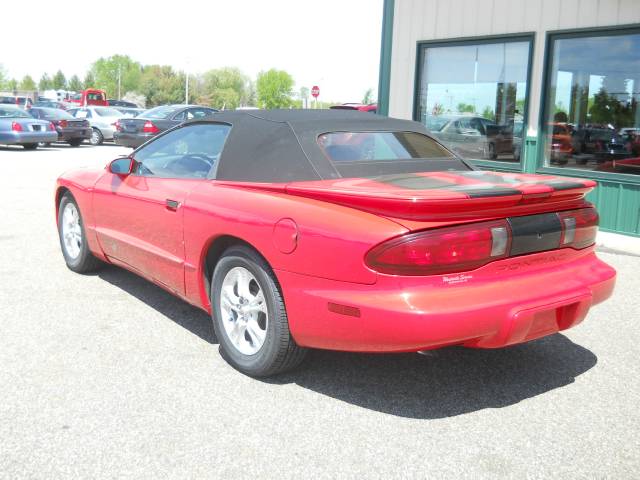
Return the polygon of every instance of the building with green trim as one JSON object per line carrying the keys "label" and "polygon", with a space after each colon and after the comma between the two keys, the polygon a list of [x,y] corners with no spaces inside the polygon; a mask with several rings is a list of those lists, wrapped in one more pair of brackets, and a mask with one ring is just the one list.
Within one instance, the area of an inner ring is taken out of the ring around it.
{"label": "building with green trim", "polygon": [[588,178],[598,181],[598,187],[589,197],[599,208],[601,230],[640,237],[640,0],[384,0],[379,89],[379,113],[421,121],[446,144],[481,168],[502,171],[520,171]]}

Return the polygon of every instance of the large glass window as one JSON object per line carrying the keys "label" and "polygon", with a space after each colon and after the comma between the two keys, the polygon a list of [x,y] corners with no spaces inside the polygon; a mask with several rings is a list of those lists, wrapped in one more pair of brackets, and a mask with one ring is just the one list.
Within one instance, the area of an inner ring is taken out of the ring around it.
{"label": "large glass window", "polygon": [[422,44],[419,53],[419,84],[416,102],[416,120],[421,121],[430,132],[458,154],[466,158],[516,162],[520,161],[526,109],[526,98],[531,42],[530,38],[519,38],[484,41],[475,43]]}
{"label": "large glass window", "polygon": [[550,71],[546,93],[545,121],[543,125],[545,162],[547,166],[620,173],[640,174],[640,110],[637,105],[640,98],[640,29],[634,32],[629,30],[601,34],[560,35],[552,37]]}

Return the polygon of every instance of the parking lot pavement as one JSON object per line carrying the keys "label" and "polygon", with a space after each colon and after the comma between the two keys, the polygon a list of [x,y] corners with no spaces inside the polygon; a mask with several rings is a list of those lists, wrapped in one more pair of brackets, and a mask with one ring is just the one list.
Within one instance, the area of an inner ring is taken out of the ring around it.
{"label": "parking lot pavement", "polygon": [[82,276],[67,270],[60,255],[53,210],[53,184],[57,175],[74,166],[100,166],[129,149],[106,145],[101,147],[53,147],[32,152],[0,147],[0,185],[5,203],[0,228],[0,478],[80,478],[313,477],[380,478],[398,477],[463,478],[637,478],[640,467],[640,325],[640,258],[604,253],[600,256],[619,269],[618,286],[613,299],[594,308],[583,324],[565,333],[506,350],[480,351],[452,348],[421,355],[361,355],[313,351],[302,370],[262,382],[237,373],[220,358],[207,315],[127,272],[110,266],[96,275]]}

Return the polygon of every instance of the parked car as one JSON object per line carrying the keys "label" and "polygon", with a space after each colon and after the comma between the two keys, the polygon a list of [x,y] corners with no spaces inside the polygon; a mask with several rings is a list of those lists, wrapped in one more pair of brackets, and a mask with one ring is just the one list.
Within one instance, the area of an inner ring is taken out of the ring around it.
{"label": "parked car", "polygon": [[119,107],[114,107],[114,108],[122,113],[123,117],[136,117],[142,113],[146,111],[146,110],[141,108]]}
{"label": "parked car", "polygon": [[27,150],[35,150],[40,142],[46,143],[56,141],[58,136],[53,124],[49,121],[39,120],[35,119],[26,111],[14,105],[1,104],[0,107],[0,144],[11,145],[20,145]]}
{"label": "parked car", "polygon": [[368,112],[373,113],[377,113],[377,104],[371,104],[349,103],[343,103],[345,104],[336,105],[328,107],[331,109],[354,110]]}
{"label": "parked car", "polygon": [[15,105],[16,103],[16,97],[12,96],[8,96],[4,95],[6,96],[0,96],[0,104],[4,104]]}
{"label": "parked car", "polygon": [[109,106],[106,97],[106,93],[104,90],[96,89],[86,89],[81,92],[70,96],[68,102],[81,106]]}
{"label": "parked car", "polygon": [[91,138],[92,134],[92,129],[87,119],[77,119],[64,110],[51,108],[37,107],[32,107],[29,112],[34,118],[50,121],[53,124],[58,135],[57,141],[65,142],[74,147],[79,146],[83,141]]}
{"label": "parked car", "polygon": [[483,117],[468,115],[442,115],[434,116],[428,115],[426,119],[426,126],[433,135],[448,146],[466,158],[497,159],[498,155],[505,154],[513,155],[514,149],[513,125],[498,125]]}
{"label": "parked car", "polygon": [[133,118],[119,120],[116,125],[117,130],[113,137],[116,144],[128,147],[136,148],[158,134],[187,120],[205,118],[210,117],[219,111],[212,108],[195,105],[166,105],[156,107],[146,111]]}
{"label": "parked car", "polygon": [[66,110],[73,107],[73,105],[66,102],[49,100],[38,100],[33,104],[33,108],[34,107],[55,108],[56,109]]}
{"label": "parked car", "polygon": [[575,161],[580,164],[586,164],[591,157],[597,163],[601,163],[612,160],[618,160],[628,158],[632,156],[625,146],[625,142],[621,136],[614,130],[605,128],[594,128],[587,127],[577,129],[574,133],[572,139],[572,144],[574,153],[579,156]]}
{"label": "parked car", "polygon": [[122,100],[118,100],[111,99],[107,100],[108,105],[114,107],[121,107],[138,108],[138,105],[132,102]]}
{"label": "parked car", "polygon": [[62,255],[73,272],[91,272],[106,262],[131,270],[210,314],[223,357],[237,369],[255,377],[275,374],[299,365],[308,348],[371,352],[411,352],[451,345],[479,348],[503,347],[546,336],[581,323],[590,307],[612,295],[616,272],[596,257],[594,245],[599,215],[584,196],[596,186],[592,180],[527,174],[477,171],[432,138],[421,124],[364,113],[326,110],[281,110],[277,111],[226,112],[178,125],[148,142],[128,156],[115,159],[103,169],[70,171],[58,178],[55,201]]}
{"label": "parked car", "polygon": [[121,112],[112,107],[88,106],[90,107],[76,108],[69,109],[68,112],[76,118],[87,119],[92,127],[92,134],[90,138],[91,145],[100,145],[106,140],[113,140],[116,122],[123,116]]}
{"label": "parked car", "polygon": [[17,96],[16,99],[16,105],[17,105],[27,110],[31,108],[32,107],[34,102],[33,101],[30,97],[22,96]]}

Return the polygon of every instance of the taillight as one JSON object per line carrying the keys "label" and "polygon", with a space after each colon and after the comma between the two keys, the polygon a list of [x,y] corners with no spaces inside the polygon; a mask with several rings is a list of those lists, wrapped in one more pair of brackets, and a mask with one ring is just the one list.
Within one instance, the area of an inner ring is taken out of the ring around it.
{"label": "taillight", "polygon": [[49,122],[48,130],[49,129],[51,131],[56,131],[55,124],[54,126],[53,122]]}
{"label": "taillight", "polygon": [[118,121],[116,121],[113,125],[116,129],[118,132],[122,132],[123,130],[121,123]]}
{"label": "taillight", "polygon": [[599,217],[595,208],[586,208],[582,209],[568,211],[557,213],[562,223],[562,236],[560,242],[562,247],[571,247],[577,249],[585,248],[595,243],[598,226]]}
{"label": "taillight", "polygon": [[23,131],[23,129],[22,125],[16,122],[12,122],[11,129],[12,131],[19,132]]}
{"label": "taillight", "polygon": [[369,251],[365,260],[367,265],[378,272],[397,275],[425,275],[460,272],[474,269],[498,259],[505,258],[509,252],[511,233],[506,219],[487,222],[469,224],[420,232],[396,238],[381,244]]}
{"label": "taillight", "polygon": [[143,127],[142,131],[145,133],[159,133],[160,130],[150,121],[146,121]]}
{"label": "taillight", "polygon": [[68,121],[63,119],[58,121],[58,126],[62,128],[66,128],[68,125]]}
{"label": "taillight", "polygon": [[[512,230],[509,219],[460,225],[418,232],[391,239],[376,246],[366,254],[365,263],[372,269],[381,273],[396,275],[429,275],[461,272],[476,269],[493,261],[523,254],[534,253],[557,248],[567,248],[582,249],[595,244],[598,222],[598,214],[594,207],[590,207],[556,213],[559,220],[560,235],[551,246],[547,243],[536,244],[534,240],[518,234],[517,229]],[[538,232],[538,239],[544,242],[545,235]],[[523,242],[529,245],[523,250]],[[523,220],[528,217],[517,217]]]}

